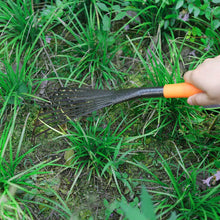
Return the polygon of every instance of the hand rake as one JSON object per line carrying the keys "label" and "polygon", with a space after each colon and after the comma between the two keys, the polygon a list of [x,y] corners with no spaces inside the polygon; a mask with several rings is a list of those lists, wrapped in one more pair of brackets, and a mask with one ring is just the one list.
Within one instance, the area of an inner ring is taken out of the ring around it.
{"label": "hand rake", "polygon": [[136,88],[117,90],[102,90],[83,88],[60,88],[55,92],[51,93],[50,98],[51,105],[44,106],[51,108],[51,111],[39,114],[39,117],[44,123],[50,125],[56,123],[61,124],[66,122],[88,114],[108,106],[117,104],[129,100],[143,97],[148,98],[156,97],[175,98],[186,98],[194,94],[203,92],[192,85],[187,83],[179,83],[177,84],[168,84],[163,87],[141,88]]}

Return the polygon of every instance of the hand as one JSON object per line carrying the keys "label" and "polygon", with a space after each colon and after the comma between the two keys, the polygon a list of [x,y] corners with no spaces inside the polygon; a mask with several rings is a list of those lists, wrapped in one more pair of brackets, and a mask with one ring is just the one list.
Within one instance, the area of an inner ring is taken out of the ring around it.
{"label": "hand", "polygon": [[203,93],[196,94],[188,98],[187,102],[191,105],[207,105],[220,104],[220,56],[216,56],[218,57],[207,59],[195,69],[191,71],[186,72],[184,75],[184,80],[187,82],[192,84],[203,91]]}

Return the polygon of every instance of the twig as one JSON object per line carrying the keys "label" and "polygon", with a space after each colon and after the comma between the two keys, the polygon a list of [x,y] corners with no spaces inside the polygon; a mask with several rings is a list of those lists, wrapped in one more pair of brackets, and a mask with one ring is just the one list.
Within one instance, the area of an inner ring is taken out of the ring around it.
{"label": "twig", "polygon": [[54,67],[52,60],[51,60],[49,55],[41,38],[40,37],[41,46],[43,46],[43,49],[48,59],[53,70],[56,75],[56,77],[57,77],[59,82],[61,86],[62,88],[63,86],[63,84],[59,78],[58,74],[55,68]]}

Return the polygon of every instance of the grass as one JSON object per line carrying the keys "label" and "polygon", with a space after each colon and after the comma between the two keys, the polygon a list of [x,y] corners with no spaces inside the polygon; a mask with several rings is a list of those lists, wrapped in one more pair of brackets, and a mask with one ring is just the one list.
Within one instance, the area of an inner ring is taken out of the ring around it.
{"label": "grass", "polygon": [[[161,186],[157,188],[164,189],[159,191],[158,191],[156,186],[154,191],[153,186],[152,189],[148,191],[157,197],[161,196],[165,199],[157,201],[156,213],[158,213],[157,218],[162,219],[167,218],[167,213],[170,213],[171,210],[176,212],[178,219],[183,219],[202,218],[207,219],[211,218],[216,218],[218,214],[219,208],[219,197],[218,193],[216,194],[219,190],[219,186],[212,189],[206,187],[201,191],[200,187],[203,187],[198,182],[199,177],[203,176],[204,172],[210,169],[211,164],[205,165],[205,157],[196,167],[192,165],[188,168],[185,164],[188,159],[188,155],[183,157],[178,149],[175,145],[176,149],[176,154],[173,155],[173,158],[166,160],[158,151],[159,159],[161,166],[160,173],[162,174],[164,170],[166,174],[162,180],[157,176],[150,171],[144,164],[139,163],[138,166],[153,177],[151,179],[143,181],[158,183],[156,185]],[[169,180],[168,183],[170,184],[166,184],[167,180]]]}
{"label": "grass", "polygon": [[[33,219],[33,213],[31,213],[31,203],[37,205],[38,207],[43,206],[53,209],[56,205],[60,214],[67,217],[71,216],[71,212],[62,204],[44,196],[40,191],[45,190],[39,186],[34,183],[34,179],[38,176],[42,175],[49,175],[49,171],[43,170],[47,167],[53,166],[56,160],[52,161],[44,161],[36,164],[32,163],[28,165],[23,162],[28,159],[28,155],[34,152],[38,146],[31,147],[28,151],[22,153],[22,145],[24,140],[25,134],[25,130],[27,126],[27,121],[30,114],[28,114],[25,120],[23,128],[20,135],[18,144],[15,149],[11,141],[13,140],[16,120],[18,109],[15,108],[14,111],[13,116],[8,124],[5,125],[0,141],[1,147],[1,158],[0,162],[1,166],[0,181],[0,185],[1,195],[0,199],[1,203],[1,207],[0,211],[2,219]],[[52,190],[53,189],[48,188],[53,195],[57,197],[58,200],[62,201],[57,193]],[[28,201],[29,205],[26,204]]]}
{"label": "grass", "polygon": [[[132,149],[126,150],[125,152],[122,150],[132,144],[128,142],[121,137],[126,131],[135,122],[131,122],[124,130],[122,126],[125,123],[122,123],[126,120],[126,116],[119,124],[115,122],[119,120],[119,117],[110,123],[106,124],[105,118],[108,117],[105,115],[100,118],[90,118],[86,124],[82,124],[79,122],[71,122],[71,128],[66,136],[69,141],[70,148],[60,151],[65,153],[64,158],[65,158],[67,166],[76,170],[75,174],[78,178],[83,171],[87,169],[88,175],[88,181],[89,183],[94,175],[100,179],[104,178],[108,179],[113,177],[115,183],[119,192],[121,193],[120,186],[118,182],[120,179],[123,183],[123,178],[120,177],[119,168],[122,164],[126,163],[127,157],[132,151]],[[76,178],[71,188],[72,190],[76,183],[77,179]]]}
{"label": "grass", "polygon": [[[69,36],[67,38],[60,35],[55,36],[65,44],[65,48],[60,56],[65,57],[68,66],[72,66],[72,70],[68,74],[68,78],[73,78],[81,81],[81,83],[89,81],[93,86],[99,88],[103,88],[105,84],[109,85],[115,85],[119,79],[123,82],[123,73],[120,73],[112,61],[116,55],[116,53],[120,50],[121,46],[116,43],[120,36],[110,32],[110,26],[111,20],[100,12],[98,12],[98,6],[91,4],[88,9],[86,5],[83,5],[82,9],[76,12],[71,10],[66,20],[67,21],[60,19],[61,24],[63,25],[65,36]],[[80,17],[84,17],[83,21],[78,18]],[[60,68],[62,69],[67,66],[66,64]],[[69,82],[69,80],[66,80],[66,86]]]}
{"label": "grass", "polygon": [[[74,85],[78,87],[84,86],[103,89],[114,89],[145,86],[150,87],[161,86],[165,84],[182,82],[184,72],[197,66],[207,58],[217,56],[219,52],[218,21],[218,6],[213,2],[208,4],[215,12],[208,17],[202,12],[207,10],[203,4],[198,15],[197,2],[193,11],[189,13],[189,20],[183,21],[179,16],[188,12],[188,3],[165,1],[115,1],[111,0],[91,1],[46,1],[42,4],[38,1],[1,1],[0,18],[0,146],[0,219],[135,219],[168,219],[218,219],[220,209],[219,198],[219,184],[215,179],[220,167],[219,163],[220,123],[218,109],[207,109],[187,105],[186,99],[170,99],[158,98],[133,100],[95,112],[91,115],[71,121],[37,137],[33,143],[33,131],[38,124],[38,114],[35,109],[46,111],[43,104],[48,98],[48,93],[62,86]],[[207,181],[213,176],[210,186],[204,184],[203,180]]]}
{"label": "grass", "polygon": [[17,43],[15,42],[21,41],[24,37],[22,36],[26,36],[26,41],[30,43],[31,41],[33,42],[39,31],[38,27],[37,26],[37,17],[33,14],[33,9],[27,1],[23,5],[23,1],[18,1],[16,2],[12,1],[8,1],[7,3],[2,1],[1,14],[1,34],[2,40],[1,44],[3,44],[8,41],[9,45],[13,45],[13,46]]}

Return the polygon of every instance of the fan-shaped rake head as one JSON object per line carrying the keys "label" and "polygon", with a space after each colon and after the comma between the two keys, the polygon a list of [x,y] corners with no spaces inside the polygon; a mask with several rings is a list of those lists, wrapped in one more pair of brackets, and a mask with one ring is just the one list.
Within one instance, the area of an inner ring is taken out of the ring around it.
{"label": "fan-shaped rake head", "polygon": [[73,120],[82,116],[88,115],[94,111],[101,109],[108,106],[132,99],[140,97],[157,97],[162,95],[163,88],[137,88],[117,90],[102,90],[83,88],[69,88],[61,88],[56,91],[49,94],[49,98],[50,104],[46,104],[42,107],[46,108],[46,111],[39,114],[39,119],[42,123],[37,127],[39,127],[45,124],[51,127],[57,127],[57,125],[63,124],[70,120]]}

